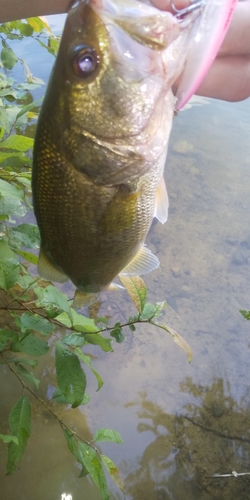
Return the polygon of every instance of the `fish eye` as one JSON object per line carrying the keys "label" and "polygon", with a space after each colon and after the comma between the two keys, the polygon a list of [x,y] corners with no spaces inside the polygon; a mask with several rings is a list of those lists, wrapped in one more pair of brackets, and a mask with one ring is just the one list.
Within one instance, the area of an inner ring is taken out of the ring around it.
{"label": "fish eye", "polygon": [[95,70],[97,67],[99,62],[99,58],[96,52],[93,48],[86,46],[82,46],[77,52],[75,55],[73,62],[73,68],[75,73],[79,76],[85,78],[92,74]]}

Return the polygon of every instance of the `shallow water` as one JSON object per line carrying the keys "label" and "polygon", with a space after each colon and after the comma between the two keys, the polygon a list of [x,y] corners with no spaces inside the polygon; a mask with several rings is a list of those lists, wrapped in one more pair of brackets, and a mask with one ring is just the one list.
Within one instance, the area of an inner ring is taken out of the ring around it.
{"label": "shallow water", "polygon": [[[93,364],[106,382],[100,392],[96,392],[96,381],[90,376],[87,390],[91,396],[90,403],[79,410],[65,410],[59,407],[59,414],[87,440],[100,427],[112,428],[121,433],[125,444],[102,444],[101,451],[113,459],[120,469],[125,482],[126,500],[220,500],[247,500],[250,496],[250,476],[211,478],[215,473],[250,472],[250,393],[249,388],[250,346],[250,324],[240,315],[239,309],[250,309],[250,233],[249,224],[250,200],[250,100],[235,104],[196,98],[175,120],[171,136],[165,176],[170,200],[169,220],[165,225],[153,224],[146,243],[160,259],[161,267],[146,277],[150,302],[167,300],[169,307],[164,311],[163,321],[181,334],[193,349],[193,362],[189,364],[185,355],[168,334],[147,325],[140,325],[134,333],[128,331],[124,344],[115,344],[113,353],[100,353],[98,348],[90,350],[94,356]],[[79,471],[67,448],[59,425],[34,402],[33,431],[22,461],[15,474],[11,477],[1,476],[1,499],[6,500],[60,500],[63,492],[71,493],[73,500],[96,500],[100,497],[95,487],[86,479],[78,479]],[[1,367],[0,411],[2,428],[7,430],[7,413],[20,396],[20,387],[5,368]],[[134,313],[134,308],[124,292],[103,295],[100,313],[113,315],[114,320],[125,320]],[[54,356],[52,352],[39,362],[37,373],[42,376],[41,395],[45,397],[48,383],[53,386],[55,375],[52,370]],[[123,494],[110,483],[111,499],[123,499]],[[5,470],[6,452],[2,443],[0,449],[1,472]],[[49,66],[46,59],[44,66],[40,63],[41,71]]]}

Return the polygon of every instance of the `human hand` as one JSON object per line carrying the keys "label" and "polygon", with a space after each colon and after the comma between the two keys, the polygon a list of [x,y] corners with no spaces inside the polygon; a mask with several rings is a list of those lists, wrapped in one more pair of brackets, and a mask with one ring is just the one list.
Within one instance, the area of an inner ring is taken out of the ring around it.
{"label": "human hand", "polygon": [[238,3],[236,7],[227,33],[218,55],[205,78],[196,93],[200,95],[230,101],[238,101],[246,99],[250,96],[250,0],[245,0]]}
{"label": "human hand", "polygon": [[[246,99],[250,96],[250,0],[239,1],[236,7],[227,33],[221,48],[215,60],[202,83],[196,92],[197,95],[215,98],[230,101],[238,101]],[[162,10],[167,10],[172,12],[170,0],[151,0],[156,7]],[[175,9],[182,9],[191,3],[189,0],[174,0]],[[174,88],[177,88],[181,77],[174,83]]]}
{"label": "human hand", "polygon": [[40,2],[36,0],[18,0],[0,0],[0,23],[2,23],[14,20],[19,19],[36,16],[41,16],[45,15],[63,13],[67,12],[69,0],[44,0]]}

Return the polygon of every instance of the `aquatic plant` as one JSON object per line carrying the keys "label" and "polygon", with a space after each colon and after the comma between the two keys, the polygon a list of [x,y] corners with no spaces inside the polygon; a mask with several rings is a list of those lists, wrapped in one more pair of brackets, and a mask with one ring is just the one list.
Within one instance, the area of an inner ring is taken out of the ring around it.
{"label": "aquatic plant", "polygon": [[[102,500],[109,498],[105,472],[105,468],[117,486],[123,490],[124,486],[118,468],[111,459],[100,452],[99,443],[106,441],[122,443],[121,435],[114,430],[102,428],[97,430],[92,440],[88,441],[71,429],[57,414],[54,403],[66,405],[76,408],[89,402],[89,396],[86,392],[87,377],[83,365],[95,375],[97,383],[97,390],[101,389],[104,381],[93,365],[91,357],[84,351],[90,343],[105,352],[113,351],[113,342],[122,343],[128,330],[135,331],[138,325],[149,323],[170,334],[177,343],[186,353],[190,362],[192,355],[189,346],[174,330],[158,321],[166,302],[147,303],[147,287],[140,277],[122,278],[122,282],[138,311],[125,322],[116,322],[113,326],[108,317],[98,317],[94,320],[76,312],[72,307],[70,298],[52,284],[39,278],[36,274],[37,255],[40,243],[38,227],[32,223],[19,221],[32,209],[31,198],[31,173],[33,140],[30,130],[35,126],[41,100],[35,102],[31,92],[44,82],[32,75],[26,62],[18,57],[10,45],[11,41],[20,40],[27,36],[33,36],[41,46],[55,55],[60,41],[51,31],[45,20],[37,18],[2,24],[0,31],[2,41],[0,81],[0,283],[0,310],[4,317],[5,324],[0,327],[0,360],[20,382],[20,397],[9,413],[9,433],[0,434],[0,438],[8,445],[7,474],[13,474],[21,460],[31,432],[32,414],[31,394],[57,420],[63,431],[69,449],[81,466],[80,478],[88,474],[99,489]],[[50,401],[43,399],[39,392],[40,379],[34,373],[40,357],[46,355],[51,345],[55,350],[55,366],[57,385]],[[19,84],[10,71],[19,63],[24,67],[24,81]],[[68,330],[65,336],[62,332],[61,327]]]}

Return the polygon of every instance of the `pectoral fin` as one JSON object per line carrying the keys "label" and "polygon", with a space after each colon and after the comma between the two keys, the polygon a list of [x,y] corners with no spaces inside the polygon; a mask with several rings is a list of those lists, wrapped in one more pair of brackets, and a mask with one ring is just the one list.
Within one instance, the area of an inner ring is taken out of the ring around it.
{"label": "pectoral fin", "polygon": [[166,186],[164,179],[163,177],[157,191],[155,207],[154,215],[163,225],[167,220],[168,216],[168,212],[169,202]]}
{"label": "pectoral fin", "polygon": [[159,260],[146,246],[142,246],[141,248],[135,256],[123,270],[119,274],[121,275],[130,276],[147,274],[148,273],[159,267]]}
{"label": "pectoral fin", "polygon": [[59,283],[63,283],[67,281],[68,281],[69,278],[62,272],[55,267],[48,258],[45,254],[43,250],[41,249],[39,257],[38,268],[38,272],[41,277],[46,280],[50,281],[54,281]]}

